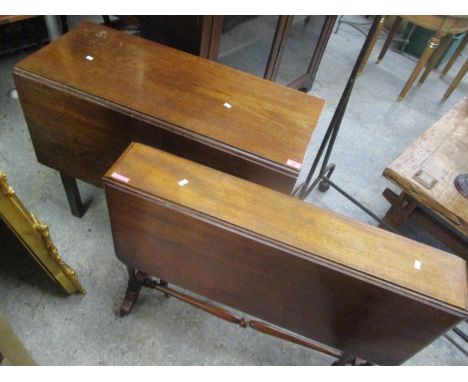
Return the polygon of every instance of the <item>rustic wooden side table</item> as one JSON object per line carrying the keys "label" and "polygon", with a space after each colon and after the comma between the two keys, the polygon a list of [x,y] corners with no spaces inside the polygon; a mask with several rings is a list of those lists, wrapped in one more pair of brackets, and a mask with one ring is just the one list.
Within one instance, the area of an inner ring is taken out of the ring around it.
{"label": "rustic wooden side table", "polygon": [[[466,97],[440,120],[424,133],[384,170],[384,176],[403,189],[399,197],[387,188],[384,192],[384,196],[392,205],[384,218],[385,222],[395,227],[401,225],[405,219],[410,217],[464,258],[468,258],[468,200],[455,188],[454,180],[459,174],[468,173],[468,98]],[[432,212],[446,224],[442,225],[430,216]]]}

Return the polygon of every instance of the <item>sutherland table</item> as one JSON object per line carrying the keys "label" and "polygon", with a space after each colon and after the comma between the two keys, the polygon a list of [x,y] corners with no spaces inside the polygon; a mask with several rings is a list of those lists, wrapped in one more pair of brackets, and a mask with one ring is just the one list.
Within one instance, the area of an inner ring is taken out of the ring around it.
{"label": "sutherland table", "polygon": [[[197,306],[226,320],[246,326],[346,359],[351,354],[377,364],[400,364],[468,316],[467,267],[463,259],[383,230],[347,219],[284,194],[141,144],[132,144],[106,174],[104,180],[116,255],[129,269],[129,284],[120,314],[130,313],[142,286],[148,286]],[[168,282],[258,318],[253,320],[239,317],[207,301],[168,286]]]}
{"label": "sutherland table", "polygon": [[87,22],[82,24],[52,43],[18,63],[14,69],[15,82],[38,161],[61,172],[70,205],[75,215],[80,216],[83,212],[75,178],[98,185],[104,173],[132,141],[141,142],[287,193],[292,190],[312,134],[324,104],[322,100],[210,61],[99,25]]}

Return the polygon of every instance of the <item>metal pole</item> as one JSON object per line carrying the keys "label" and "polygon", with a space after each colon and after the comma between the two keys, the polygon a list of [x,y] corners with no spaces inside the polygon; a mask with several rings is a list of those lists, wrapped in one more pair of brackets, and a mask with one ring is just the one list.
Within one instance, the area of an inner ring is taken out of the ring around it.
{"label": "metal pole", "polygon": [[[298,195],[300,199],[305,199],[312,190],[307,188],[317,168],[324,151],[326,147],[325,157],[321,167],[321,171],[319,177],[323,175],[323,170],[327,167],[329,158],[333,149],[334,145],[341,123],[343,117],[357,76],[357,73],[362,62],[365,54],[376,31],[382,16],[375,16],[375,17],[368,34],[353,68],[339,102],[318,152],[315,158],[312,166],[306,178],[305,185],[301,192]],[[292,193],[297,194],[298,189]]]}

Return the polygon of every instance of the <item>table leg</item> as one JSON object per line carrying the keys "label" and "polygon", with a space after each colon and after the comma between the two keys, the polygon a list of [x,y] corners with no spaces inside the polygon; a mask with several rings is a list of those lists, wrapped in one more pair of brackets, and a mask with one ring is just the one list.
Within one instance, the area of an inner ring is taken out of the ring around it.
{"label": "table leg", "polygon": [[137,300],[143,285],[143,283],[137,276],[135,268],[127,267],[129,277],[127,289],[123,300],[121,304],[119,313],[121,317],[128,315],[132,310]]}
{"label": "table leg", "polygon": [[327,46],[337,17],[335,16],[325,16],[325,18],[320,35],[318,40],[312,57],[307,71],[308,81],[307,87],[310,87],[309,92],[311,88],[314,81],[325,50]]}
{"label": "table leg", "polygon": [[397,100],[399,101],[403,100],[412,86],[422,69],[423,69],[433,53],[435,49],[439,46],[440,40],[444,32],[436,32],[429,40],[426,48],[420,58],[417,64],[399,95]]}
{"label": "table leg", "polygon": [[276,79],[280,64],[286,47],[286,43],[293,23],[294,16],[279,16],[274,36],[270,50],[268,59],[263,77],[263,78],[271,81],[275,81]]}
{"label": "table leg", "polygon": [[390,30],[386,40],[379,55],[377,60],[377,64],[381,62],[385,55],[390,45],[390,44],[394,37],[401,23],[402,19],[400,16],[397,16]]}
{"label": "table leg", "polygon": [[452,39],[452,35],[446,35],[442,40],[439,46],[435,51],[428,62],[428,63],[425,70],[420,78],[418,82],[418,85],[422,85],[430,73],[434,68],[450,44]]}
{"label": "table leg", "polygon": [[70,209],[73,215],[80,218],[82,217],[85,211],[81,199],[78,186],[75,178],[69,176],[61,172],[60,173],[61,179],[65,190]]}
{"label": "table leg", "polygon": [[385,16],[383,16],[380,21],[375,33],[364,55],[363,61],[362,62],[358,70],[357,75],[360,75],[364,69],[366,65],[370,55],[381,33],[384,26],[385,18]]}
{"label": "table leg", "polygon": [[458,85],[461,81],[465,75],[468,69],[468,59],[467,59],[464,64],[462,68],[456,76],[449,86],[442,99],[443,101],[447,100],[452,93],[453,91]]}
{"label": "table leg", "polygon": [[466,32],[464,38],[457,48],[455,52],[452,55],[450,59],[444,68],[440,76],[442,78],[446,75],[462,52],[466,46],[468,42],[468,32]]}

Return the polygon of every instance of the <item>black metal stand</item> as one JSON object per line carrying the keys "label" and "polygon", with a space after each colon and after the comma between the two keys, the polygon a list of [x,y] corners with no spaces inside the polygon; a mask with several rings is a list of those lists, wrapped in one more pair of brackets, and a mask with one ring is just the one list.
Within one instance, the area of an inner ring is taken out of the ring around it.
{"label": "black metal stand", "polygon": [[[305,182],[302,183],[291,193],[303,201],[318,184],[319,191],[326,192],[331,186],[381,224],[390,230],[395,231],[393,227],[391,227],[370,210],[330,180],[336,165],[329,161],[341,124],[357,76],[358,70],[364,58],[365,53],[376,31],[382,16],[375,16],[374,20],[368,33],[342,95],[329,126],[324,137]],[[312,181],[313,177],[323,155],[324,156],[318,176]]]}

